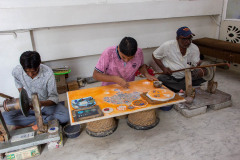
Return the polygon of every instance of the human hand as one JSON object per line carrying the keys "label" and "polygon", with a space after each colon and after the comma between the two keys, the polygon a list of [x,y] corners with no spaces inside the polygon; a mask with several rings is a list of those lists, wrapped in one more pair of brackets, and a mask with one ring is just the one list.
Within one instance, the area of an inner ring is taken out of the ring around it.
{"label": "human hand", "polygon": [[197,68],[196,70],[195,68],[195,73],[196,71],[198,76],[196,77],[201,77],[201,78],[205,75],[207,74],[207,69],[205,68]]}
{"label": "human hand", "polygon": [[148,80],[153,81],[158,81],[158,79],[156,77],[149,74],[147,74],[145,75]]}
{"label": "human hand", "polygon": [[[33,110],[34,110],[34,109],[32,101],[30,101],[29,104],[30,109]],[[42,101],[39,101],[39,107],[40,109],[42,105]]]}
{"label": "human hand", "polygon": [[171,75],[172,73],[171,69],[167,67],[163,69],[163,74]]}
{"label": "human hand", "polygon": [[200,66],[202,62],[202,60],[200,60],[197,64],[197,66]]}
{"label": "human hand", "polygon": [[116,77],[115,82],[119,85],[124,88],[128,88],[129,87],[129,83],[124,80],[124,79],[120,77]]}

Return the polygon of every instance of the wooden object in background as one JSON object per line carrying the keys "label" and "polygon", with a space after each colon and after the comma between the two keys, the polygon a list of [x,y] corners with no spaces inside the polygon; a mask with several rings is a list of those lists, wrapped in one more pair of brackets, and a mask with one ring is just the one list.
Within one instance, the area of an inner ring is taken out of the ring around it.
{"label": "wooden object in background", "polygon": [[193,40],[193,43],[197,45],[199,49],[201,54],[212,57],[225,60],[229,62],[236,63],[240,63],[240,44],[238,43],[233,43],[221,40],[210,38],[205,38],[207,37]]}
{"label": "wooden object in background", "polygon": [[[219,66],[230,66],[230,64],[228,63],[219,63],[217,64],[212,64],[199,66],[186,68],[181,69],[172,71],[171,73],[173,73],[183,71],[187,69],[191,69],[202,68],[210,67]],[[156,72],[158,73],[154,73],[157,74],[163,74],[163,72]]]}
{"label": "wooden object in background", "polygon": [[65,85],[61,86],[57,86],[57,90],[58,94],[66,93],[68,91],[67,86],[68,85]]}
{"label": "wooden object in background", "polygon": [[[165,101],[158,101],[150,99],[147,95],[147,92],[143,92],[145,93],[140,94],[141,97],[149,103],[147,104],[155,105],[159,104],[159,105],[167,103],[165,102],[178,101],[183,99],[183,97],[182,97],[177,94],[174,95],[176,96],[172,99]],[[164,106],[166,105],[162,106],[160,107],[165,107],[168,105]]]}
{"label": "wooden object in background", "polygon": [[56,84],[57,88],[57,92],[60,94],[67,92],[66,76],[67,75],[62,74],[64,75],[55,75]]}
{"label": "wooden object in background", "polygon": [[67,83],[68,89],[69,91],[78,90],[79,89],[78,82],[76,81],[72,81]]}

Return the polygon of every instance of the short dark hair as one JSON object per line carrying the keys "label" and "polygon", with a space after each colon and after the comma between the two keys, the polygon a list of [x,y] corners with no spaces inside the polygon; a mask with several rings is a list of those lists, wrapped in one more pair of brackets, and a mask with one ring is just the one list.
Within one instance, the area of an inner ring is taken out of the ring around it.
{"label": "short dark hair", "polygon": [[24,70],[25,69],[36,69],[40,66],[41,60],[41,58],[38,52],[34,51],[27,51],[23,53],[22,54],[20,57],[20,63]]}
{"label": "short dark hair", "polygon": [[136,40],[134,38],[130,37],[124,37],[121,41],[119,45],[120,52],[121,52],[125,55],[129,57],[134,56],[137,50],[138,45]]}

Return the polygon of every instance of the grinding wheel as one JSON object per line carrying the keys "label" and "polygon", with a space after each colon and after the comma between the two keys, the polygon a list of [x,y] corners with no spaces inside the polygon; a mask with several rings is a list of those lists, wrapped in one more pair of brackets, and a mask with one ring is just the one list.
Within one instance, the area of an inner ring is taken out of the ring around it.
{"label": "grinding wheel", "polygon": [[[207,71],[207,74],[202,77],[204,80],[208,81],[213,79],[214,75],[214,68],[212,67],[206,67]],[[205,65],[209,65],[211,63],[207,61],[203,61],[201,64],[201,66]]]}
{"label": "grinding wheel", "polygon": [[30,108],[28,95],[25,89],[23,89],[20,91],[19,98],[19,102],[20,108],[22,112],[23,115],[27,117],[29,112],[29,110]]}

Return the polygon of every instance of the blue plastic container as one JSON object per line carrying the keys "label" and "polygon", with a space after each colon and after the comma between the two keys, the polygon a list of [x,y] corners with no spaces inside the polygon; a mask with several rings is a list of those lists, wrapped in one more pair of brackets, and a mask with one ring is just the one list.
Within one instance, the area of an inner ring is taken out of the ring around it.
{"label": "blue plastic container", "polygon": [[168,105],[170,106],[161,107],[160,110],[164,111],[168,111],[172,109],[173,107],[173,105]]}

